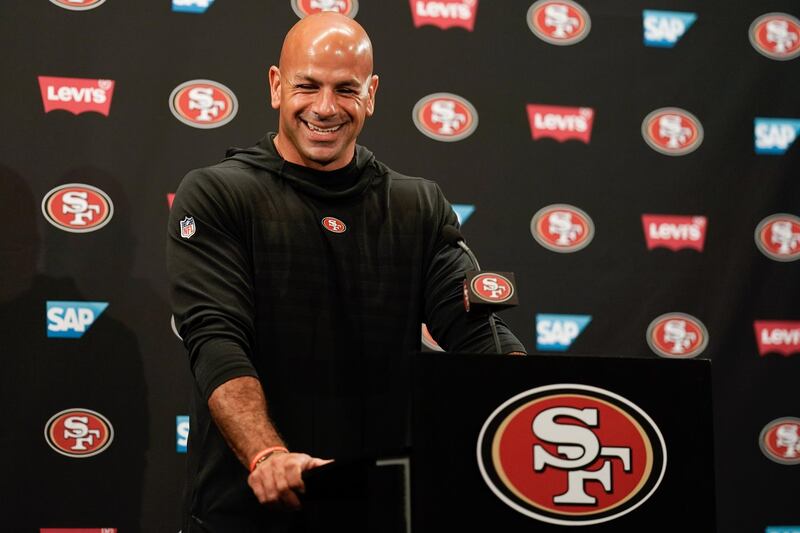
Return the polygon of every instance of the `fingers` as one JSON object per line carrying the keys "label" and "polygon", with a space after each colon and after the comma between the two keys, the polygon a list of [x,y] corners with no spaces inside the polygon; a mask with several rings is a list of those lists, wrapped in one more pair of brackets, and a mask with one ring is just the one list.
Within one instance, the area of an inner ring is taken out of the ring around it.
{"label": "fingers", "polygon": [[248,478],[248,483],[260,503],[274,507],[293,510],[301,508],[301,503],[298,495],[303,493],[305,488],[301,474],[306,470],[327,464],[332,461],[317,458],[313,458],[306,454],[296,453],[280,453],[273,455],[258,465]]}

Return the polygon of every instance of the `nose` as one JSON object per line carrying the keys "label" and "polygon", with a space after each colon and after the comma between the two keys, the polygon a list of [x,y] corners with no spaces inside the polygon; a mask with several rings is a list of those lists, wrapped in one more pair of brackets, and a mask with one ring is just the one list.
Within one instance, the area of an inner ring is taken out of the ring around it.
{"label": "nose", "polygon": [[335,95],[332,89],[326,88],[322,88],[317,94],[313,104],[311,110],[321,121],[331,117],[336,114],[336,104]]}

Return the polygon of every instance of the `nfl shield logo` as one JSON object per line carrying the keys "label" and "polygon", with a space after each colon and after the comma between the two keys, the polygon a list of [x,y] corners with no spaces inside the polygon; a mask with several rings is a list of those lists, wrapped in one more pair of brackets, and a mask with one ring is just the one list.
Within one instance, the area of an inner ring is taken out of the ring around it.
{"label": "nfl shield logo", "polygon": [[191,237],[195,234],[195,225],[194,218],[186,216],[180,223],[181,237],[187,239]]}

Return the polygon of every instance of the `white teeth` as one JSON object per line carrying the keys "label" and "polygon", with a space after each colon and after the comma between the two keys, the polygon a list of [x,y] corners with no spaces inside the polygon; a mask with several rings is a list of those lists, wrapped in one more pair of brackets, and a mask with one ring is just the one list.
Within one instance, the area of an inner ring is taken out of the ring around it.
{"label": "white teeth", "polygon": [[329,128],[326,129],[317,127],[310,123],[306,122],[306,125],[313,131],[321,133],[331,133],[338,130],[341,126],[341,124],[337,126]]}

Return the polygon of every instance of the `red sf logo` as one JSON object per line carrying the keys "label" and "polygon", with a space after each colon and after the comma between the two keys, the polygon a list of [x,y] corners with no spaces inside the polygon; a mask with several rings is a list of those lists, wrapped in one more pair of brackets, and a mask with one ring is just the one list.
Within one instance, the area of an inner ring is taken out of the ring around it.
{"label": "red sf logo", "polygon": [[291,6],[294,11],[301,19],[308,15],[325,11],[330,11],[340,13],[354,19],[358,11],[358,0],[291,0]]}
{"label": "red sf logo", "polygon": [[783,13],[770,13],[758,17],[751,25],[749,29],[750,42],[759,53],[771,59],[778,60],[791,60],[800,55],[800,20],[793,16]]}
{"label": "red sf logo", "polygon": [[800,218],[790,214],[782,213],[769,216],[759,223],[755,231],[755,241],[758,248],[761,252],[771,259],[783,262],[794,261],[800,259]]}
{"label": "red sf logo", "polygon": [[759,438],[759,442],[762,452],[770,459],[778,463],[790,465],[800,464],[800,419],[796,418],[788,417],[774,420],[765,426],[762,430]]}
{"label": "red sf logo", "polygon": [[531,221],[531,232],[534,238],[539,244],[552,251],[560,253],[568,253],[577,251],[587,246],[594,237],[594,225],[588,214],[574,206],[563,204],[554,204],[539,210],[533,217]]}
{"label": "red sf logo", "polygon": [[699,119],[689,112],[679,108],[666,107],[658,109],[648,114],[642,124],[642,134],[645,141],[651,148],[663,154],[673,156],[681,156],[695,151],[703,141],[704,133]]}
{"label": "red sf logo", "polygon": [[79,11],[89,10],[98,7],[107,0],[49,0],[54,4],[65,9]]}
{"label": "red sf logo", "polygon": [[435,93],[424,97],[417,102],[412,111],[412,118],[419,131],[431,138],[439,141],[450,142],[461,140],[469,136],[476,130],[478,123],[478,113],[472,104],[462,97],[449,93]]}
{"label": "red sf logo", "polygon": [[757,320],[754,324],[756,338],[758,347],[759,355],[763,357],[769,353],[777,353],[786,356],[800,352],[800,321],[779,321]]}
{"label": "red sf logo", "polygon": [[339,234],[345,232],[347,228],[345,224],[340,220],[336,218],[332,217],[325,217],[322,221],[322,226],[330,232]]}
{"label": "red sf logo", "polygon": [[539,0],[530,6],[527,15],[527,22],[532,32],[538,37],[548,43],[562,46],[575,44],[585,39],[591,29],[591,20],[585,9],[575,2],[568,0]]}
{"label": "red sf logo", "polygon": [[77,408],[61,411],[49,419],[45,428],[45,438],[52,449],[63,455],[76,458],[83,458],[96,455],[106,450],[113,440],[114,435],[113,428],[108,420],[102,414],[86,409]]}
{"label": "red sf logo", "polygon": [[513,286],[507,278],[501,275],[494,273],[485,273],[477,276],[472,280],[471,285],[472,291],[476,296],[485,301],[493,303],[501,303],[507,301],[513,296],[514,290]]}
{"label": "red sf logo", "polygon": [[42,210],[46,220],[59,229],[69,232],[78,233],[85,233],[95,231],[106,225],[111,219],[113,215],[113,205],[109,196],[98,188],[88,185],[75,183],[58,186],[46,194],[42,203]]}
{"label": "red sf logo", "polygon": [[707,224],[707,218],[702,216],[660,215],[643,214],[642,219],[647,249],[651,250],[658,247],[663,247],[675,251],[685,248],[692,248],[702,253],[704,246]]}
{"label": "red sf logo", "polygon": [[415,28],[425,25],[433,25],[443,29],[459,26],[464,28],[468,31],[473,31],[478,4],[478,0],[409,0]]}
{"label": "red sf logo", "polygon": [[70,78],[39,76],[38,79],[45,113],[55,110],[65,110],[76,115],[86,112],[93,111],[108,117],[110,109],[115,84],[114,80]]}
{"label": "red sf logo", "polygon": [[653,320],[648,328],[646,336],[648,344],[657,355],[667,358],[679,358],[684,359],[696,357],[704,351],[709,341],[708,331],[702,322],[690,315],[682,313],[667,313]]}
{"label": "red sf logo", "polygon": [[236,116],[238,109],[238,102],[235,95],[229,88],[215,81],[198,79],[185,82],[176,87],[172,92],[169,99],[170,110],[177,119],[185,124],[196,128],[205,129],[216,128],[224,125],[231,121]]}
{"label": "red sf logo", "polygon": [[517,511],[532,518],[553,524],[574,526],[596,524],[618,518],[643,504],[659,486],[666,467],[666,447],[660,431],[653,420],[635,404],[613,392],[585,385],[559,384],[535,388],[512,397],[497,408],[484,423],[479,436],[477,450],[479,469],[489,488],[505,503]]}

